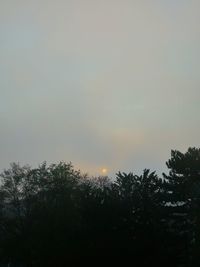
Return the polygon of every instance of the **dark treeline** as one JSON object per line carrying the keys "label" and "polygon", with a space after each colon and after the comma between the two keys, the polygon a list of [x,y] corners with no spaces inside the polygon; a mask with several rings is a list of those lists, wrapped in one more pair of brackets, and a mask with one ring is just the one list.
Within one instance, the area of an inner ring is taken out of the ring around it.
{"label": "dark treeline", "polygon": [[44,163],[37,168],[21,167],[17,164],[11,164],[10,169],[6,170],[1,174],[0,194],[0,266],[21,266],[26,267],[41,266],[72,266],[85,263],[95,266],[99,264],[114,266],[119,262],[124,266],[196,266],[200,266],[200,149],[190,147],[185,154],[175,150],[171,152],[171,158],[166,162],[170,172],[159,178],[155,172],[145,169],[141,175],[136,175],[132,173],[117,173],[114,181],[106,177],[91,178],[75,170],[71,164],[61,163],[48,166]]}

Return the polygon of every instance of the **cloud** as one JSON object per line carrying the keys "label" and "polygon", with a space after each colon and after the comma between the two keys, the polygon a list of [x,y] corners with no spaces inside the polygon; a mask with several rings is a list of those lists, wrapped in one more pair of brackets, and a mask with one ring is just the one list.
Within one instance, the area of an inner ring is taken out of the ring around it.
{"label": "cloud", "polygon": [[191,145],[198,145],[198,138],[200,130],[198,117],[200,92],[199,87],[200,77],[199,73],[200,65],[199,61],[200,33],[199,27],[200,19],[198,12],[200,5],[198,0],[184,1],[151,0],[129,1],[94,1],[90,0],[62,1],[29,1],[21,0],[17,2],[1,1],[0,6],[0,71],[0,110],[1,132],[0,144],[2,148],[0,156],[2,167],[14,160],[36,164],[43,160],[72,160],[77,165],[94,172],[106,165],[113,173],[118,167],[124,169],[139,168],[143,165],[162,167],[170,149],[177,147],[181,149]]}

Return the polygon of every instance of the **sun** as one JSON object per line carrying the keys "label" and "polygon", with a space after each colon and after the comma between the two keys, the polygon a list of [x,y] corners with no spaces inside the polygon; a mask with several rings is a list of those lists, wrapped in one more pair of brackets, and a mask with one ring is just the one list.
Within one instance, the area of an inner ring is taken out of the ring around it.
{"label": "sun", "polygon": [[101,172],[102,172],[103,175],[106,175],[108,171],[107,168],[102,168]]}

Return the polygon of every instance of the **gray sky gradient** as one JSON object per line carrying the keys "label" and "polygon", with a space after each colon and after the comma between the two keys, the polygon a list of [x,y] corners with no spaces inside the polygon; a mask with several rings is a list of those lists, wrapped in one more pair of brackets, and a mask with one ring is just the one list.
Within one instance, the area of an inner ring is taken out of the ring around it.
{"label": "gray sky gradient", "polygon": [[14,161],[35,166],[45,160],[49,163],[61,161],[72,161],[76,167],[95,175],[100,174],[103,167],[108,168],[108,174],[113,175],[117,170],[139,172],[145,167],[161,171],[165,169],[165,162],[170,156],[170,149],[179,149],[184,152],[190,145],[199,147],[200,129],[200,14],[200,0],[74,0],[17,0],[0,0],[0,6],[0,169],[8,167],[10,162]]}

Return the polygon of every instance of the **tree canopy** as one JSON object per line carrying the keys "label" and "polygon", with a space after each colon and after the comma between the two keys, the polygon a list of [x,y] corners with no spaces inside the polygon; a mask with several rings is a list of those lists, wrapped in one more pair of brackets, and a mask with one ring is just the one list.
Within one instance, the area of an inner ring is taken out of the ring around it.
{"label": "tree canopy", "polygon": [[148,169],[144,169],[141,175],[131,173],[118,172],[115,179],[111,179],[107,176],[92,178],[75,170],[72,164],[62,162],[48,166],[45,162],[36,168],[12,163],[9,169],[3,171],[1,175],[0,192],[0,266],[22,266],[26,267],[33,266],[71,266],[85,263],[95,265],[107,262],[113,265],[120,262],[126,266],[128,262],[132,266],[199,266],[200,240],[200,148],[189,148],[185,153],[175,150],[171,150],[171,158],[166,162],[169,172],[161,177]]}

